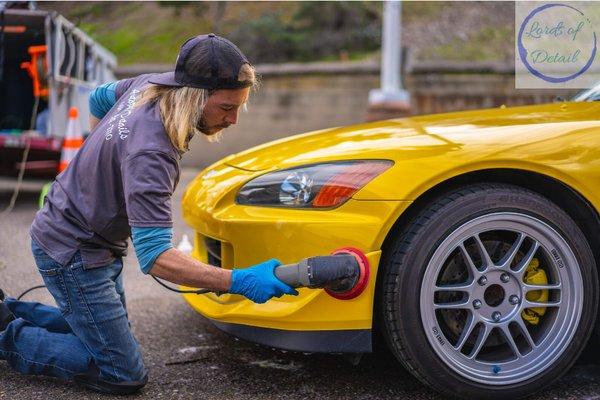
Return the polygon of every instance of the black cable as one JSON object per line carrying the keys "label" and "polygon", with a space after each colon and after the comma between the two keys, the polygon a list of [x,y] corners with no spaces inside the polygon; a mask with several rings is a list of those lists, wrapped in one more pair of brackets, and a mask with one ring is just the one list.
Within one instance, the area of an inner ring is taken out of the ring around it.
{"label": "black cable", "polygon": [[186,294],[202,294],[212,292],[214,291],[206,289],[188,290],[182,290],[176,289],[167,285],[155,276],[151,275],[153,279],[155,279],[160,285],[169,290],[177,293]]}
{"label": "black cable", "polygon": [[[181,290],[173,288],[167,285],[157,278],[152,276],[159,284],[169,290],[177,293],[186,294],[202,294],[212,292],[212,291],[207,289],[187,290]],[[44,285],[38,285],[28,289],[22,293],[17,297],[17,300],[20,300],[26,295],[32,291],[42,288],[47,287]]]}
{"label": "black cable", "polygon": [[[174,292],[182,294],[203,294],[212,292],[214,291],[206,289],[186,290],[180,290],[172,287],[166,284],[156,277],[151,275],[154,280],[162,286],[167,289]],[[18,296],[16,300],[19,300],[31,291],[46,287],[46,285],[40,285],[29,288]],[[122,273],[124,268],[122,268],[117,277]],[[220,293],[214,292],[218,294]]]}
{"label": "black cable", "polygon": [[17,297],[17,300],[21,300],[22,296],[23,297],[30,292],[37,289],[43,288],[47,287],[44,285],[37,285],[39,286],[35,286],[28,289],[22,293]]}

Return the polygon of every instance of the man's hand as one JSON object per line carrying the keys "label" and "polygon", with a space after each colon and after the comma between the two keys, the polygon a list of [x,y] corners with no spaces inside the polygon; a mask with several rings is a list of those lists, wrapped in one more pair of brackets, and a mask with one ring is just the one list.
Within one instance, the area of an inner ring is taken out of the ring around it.
{"label": "man's hand", "polygon": [[284,294],[294,295],[298,295],[297,291],[277,278],[274,273],[275,268],[281,264],[278,260],[272,259],[267,261],[245,269],[234,269],[232,273],[231,286],[228,293],[241,294],[256,303],[263,303],[274,297],[280,297]]}

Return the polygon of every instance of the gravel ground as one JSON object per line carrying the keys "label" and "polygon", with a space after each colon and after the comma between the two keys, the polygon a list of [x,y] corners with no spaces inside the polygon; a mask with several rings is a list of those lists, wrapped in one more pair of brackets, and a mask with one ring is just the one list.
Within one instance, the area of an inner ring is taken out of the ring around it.
{"label": "gravel ground", "polygon": [[[308,355],[282,352],[239,341],[215,329],[206,319],[192,311],[180,296],[166,291],[140,272],[134,254],[126,258],[125,280],[129,312],[134,331],[142,346],[150,375],[150,382],[139,394],[131,397],[138,399],[184,399],[198,397],[205,399],[287,399],[324,398],[339,399],[441,399],[388,357],[366,355],[357,366],[337,355]],[[38,194],[42,184],[27,183],[14,210],[7,216],[0,216],[0,286],[13,296],[40,282],[29,248],[29,226],[35,214]],[[51,378],[22,376],[10,370],[5,361],[0,361],[0,399],[108,399],[112,397],[88,392],[70,384]],[[538,395],[534,399],[600,399],[600,366],[581,363],[550,388]],[[178,241],[182,234],[193,232],[181,221],[179,205],[183,190],[194,175],[194,170],[185,170],[175,198],[175,237]],[[14,181],[5,180],[0,182],[0,211],[8,204]],[[27,295],[28,300],[54,303],[45,290],[39,290]]]}

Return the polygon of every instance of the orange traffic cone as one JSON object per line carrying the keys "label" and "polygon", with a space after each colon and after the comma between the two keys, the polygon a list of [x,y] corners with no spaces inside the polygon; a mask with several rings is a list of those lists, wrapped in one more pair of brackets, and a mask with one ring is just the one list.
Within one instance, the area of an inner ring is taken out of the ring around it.
{"label": "orange traffic cone", "polygon": [[69,110],[69,118],[67,126],[66,134],[63,145],[61,154],[61,158],[59,166],[59,173],[65,170],[69,163],[75,156],[77,152],[83,143],[83,139],[81,127],[78,117],[78,109],[72,106]]}

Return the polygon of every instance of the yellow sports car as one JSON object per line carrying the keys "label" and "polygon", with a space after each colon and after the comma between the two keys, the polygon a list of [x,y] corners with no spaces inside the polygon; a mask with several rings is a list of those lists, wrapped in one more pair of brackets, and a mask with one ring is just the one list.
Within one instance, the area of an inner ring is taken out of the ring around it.
{"label": "yellow sports car", "polygon": [[248,340],[278,348],[305,352],[370,353],[374,337],[383,337],[390,351],[419,379],[442,393],[469,398],[503,398],[524,396],[555,381],[578,357],[593,331],[598,313],[598,267],[600,263],[600,108],[598,89],[584,93],[573,101],[535,106],[491,109],[404,118],[322,130],[280,140],[227,157],[202,171],[188,187],[183,201],[184,219],[197,231],[193,255],[200,260],[225,268],[248,266],[274,257],[288,263],[350,247],[363,255],[368,268],[361,290],[345,297],[328,290],[303,288],[297,297],[287,296],[257,305],[237,295],[184,295],[191,306],[222,330]]}

